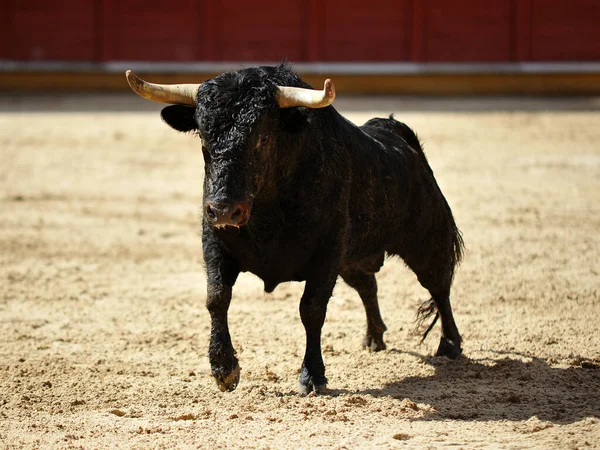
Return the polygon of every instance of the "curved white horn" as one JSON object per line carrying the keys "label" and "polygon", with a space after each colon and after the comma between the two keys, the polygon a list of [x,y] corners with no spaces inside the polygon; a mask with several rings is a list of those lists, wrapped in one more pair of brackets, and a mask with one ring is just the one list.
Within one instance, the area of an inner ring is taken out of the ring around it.
{"label": "curved white horn", "polygon": [[332,104],[335,98],[335,87],[331,79],[326,79],[324,83],[324,90],[317,90],[285,86],[277,86],[276,93],[276,98],[280,108],[287,108],[301,106],[312,108],[321,108],[326,107]]}
{"label": "curved white horn", "polygon": [[139,95],[144,98],[158,102],[173,104],[180,104],[196,106],[196,97],[200,84],[175,84],[169,85],[149,83],[141,79],[131,70],[126,70],[126,76],[127,80],[132,90]]}

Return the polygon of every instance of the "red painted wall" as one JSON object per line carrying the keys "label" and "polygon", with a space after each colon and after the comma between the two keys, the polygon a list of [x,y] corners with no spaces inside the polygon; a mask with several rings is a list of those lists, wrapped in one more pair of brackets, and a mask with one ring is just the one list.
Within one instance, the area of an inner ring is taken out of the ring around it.
{"label": "red painted wall", "polygon": [[16,0],[4,1],[2,7],[10,27],[5,31],[8,45],[1,49],[4,53],[17,60],[29,60],[33,61],[50,60],[84,61],[95,60],[98,56],[96,52],[97,34],[96,23],[97,13],[95,3],[76,0],[63,0],[59,1],[37,0],[20,1]]}
{"label": "red painted wall", "polygon": [[533,0],[532,4],[531,59],[538,61],[557,60],[561,61],[574,60],[600,60],[600,2],[596,0]]}
{"label": "red painted wall", "polygon": [[124,60],[165,61],[276,61],[286,58],[292,61],[336,61],[496,62],[519,61],[600,61],[600,4],[595,0],[382,0],[367,2],[363,0],[253,0],[230,0],[226,2],[191,0],[0,0],[0,59],[31,61],[101,61]]}
{"label": "red painted wall", "polygon": [[185,61],[189,61],[201,59],[202,55],[199,49],[202,36],[199,21],[201,9],[198,2],[193,0],[177,0],[173,1],[157,0],[103,0],[102,5],[103,31],[103,60]]}
{"label": "red painted wall", "polygon": [[409,59],[409,48],[410,0],[379,0],[375,1],[353,0],[329,0],[318,5],[317,10],[313,16],[318,22],[315,59],[327,61],[405,61]]}
{"label": "red painted wall", "polygon": [[14,59],[15,55],[14,51],[15,39],[13,31],[13,18],[12,8],[8,8],[8,0],[0,0],[0,59]]}
{"label": "red painted wall", "polygon": [[212,12],[214,38],[212,43],[214,60],[243,61],[254,61],[267,60],[276,61],[286,57],[291,60],[298,61],[307,59],[306,49],[304,45],[306,27],[308,15],[304,8],[305,3],[298,1],[264,0],[244,1],[233,1],[215,2]]}
{"label": "red painted wall", "polygon": [[512,57],[511,41],[512,25],[512,0],[496,0],[492,1],[470,0],[425,0],[421,6],[422,11],[421,28],[422,50],[421,59],[425,61],[454,62],[485,62],[510,61]]}

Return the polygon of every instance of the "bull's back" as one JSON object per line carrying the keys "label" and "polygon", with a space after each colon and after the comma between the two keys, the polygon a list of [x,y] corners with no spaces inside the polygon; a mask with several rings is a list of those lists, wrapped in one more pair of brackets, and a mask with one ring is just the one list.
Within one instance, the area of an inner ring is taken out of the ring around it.
{"label": "bull's back", "polygon": [[405,249],[411,246],[415,239],[422,240],[422,236],[444,233],[444,228],[450,227],[448,220],[451,214],[443,196],[434,178],[418,139],[414,132],[405,124],[392,119],[376,118],[370,120],[360,128],[370,139],[366,139],[361,147],[354,148],[353,171],[352,183],[353,191],[350,202],[350,233],[348,257],[355,262],[369,261],[385,252],[405,257]]}

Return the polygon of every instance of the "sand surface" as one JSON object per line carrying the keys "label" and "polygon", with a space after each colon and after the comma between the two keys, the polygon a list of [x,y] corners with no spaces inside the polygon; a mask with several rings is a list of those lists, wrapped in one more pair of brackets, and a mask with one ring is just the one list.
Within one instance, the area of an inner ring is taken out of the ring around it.
{"label": "sand surface", "polygon": [[355,122],[392,112],[415,129],[423,139],[430,162],[464,235],[468,252],[455,280],[452,298],[457,323],[464,339],[464,356],[458,361],[432,357],[439,339],[439,324],[422,346],[413,331],[416,308],[428,295],[400,260],[389,259],[378,276],[381,309],[388,328],[386,352],[370,353],[360,349],[366,319],[358,295],[339,280],[329,307],[322,339],[330,390],[328,395],[301,397],[295,391],[304,346],[304,332],[297,309],[303,283],[284,284],[268,296],[255,276],[243,273],[235,287],[229,322],[242,369],[241,385],[232,393],[221,393],[211,377],[207,356],[209,327],[199,231],[203,172],[199,140],[171,131],[157,116],[161,107],[131,96],[12,96],[0,98],[0,448],[274,448],[581,448],[600,447],[600,110],[549,103],[524,111],[510,111],[527,104],[502,101],[496,112],[480,100],[474,103],[448,102],[418,110],[418,100],[341,99],[339,109]]}

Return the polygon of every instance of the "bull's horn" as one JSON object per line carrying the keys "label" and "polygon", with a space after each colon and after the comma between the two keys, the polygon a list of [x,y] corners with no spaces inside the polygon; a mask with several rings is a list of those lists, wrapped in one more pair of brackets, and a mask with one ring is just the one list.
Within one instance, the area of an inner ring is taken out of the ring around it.
{"label": "bull's horn", "polygon": [[285,86],[277,86],[276,93],[276,98],[280,108],[287,108],[301,106],[312,108],[321,108],[326,107],[332,104],[335,98],[335,86],[331,79],[326,79],[324,83],[324,90],[317,90]]}
{"label": "bull's horn", "polygon": [[173,104],[181,104],[195,106],[197,93],[201,84],[175,84],[169,85],[149,83],[141,79],[130,70],[126,70],[126,76],[127,80],[132,90],[139,95],[144,98],[158,102]]}

